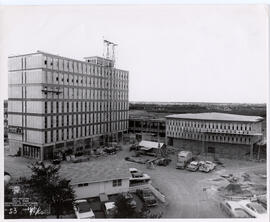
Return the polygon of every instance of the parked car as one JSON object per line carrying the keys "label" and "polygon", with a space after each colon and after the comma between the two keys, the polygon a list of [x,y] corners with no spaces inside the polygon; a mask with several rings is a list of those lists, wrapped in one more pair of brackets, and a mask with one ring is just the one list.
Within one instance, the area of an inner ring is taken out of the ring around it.
{"label": "parked car", "polygon": [[257,202],[262,205],[266,210],[267,208],[267,196],[265,195],[261,196],[258,196],[257,198]]}
{"label": "parked car", "polygon": [[61,163],[62,159],[60,158],[56,158],[58,159],[53,159],[52,162],[53,164],[57,165]]}
{"label": "parked car", "polygon": [[251,215],[256,218],[266,218],[267,216],[267,212],[265,208],[260,204],[257,202],[252,202],[249,200],[243,200],[239,201],[240,206],[245,210]]}
{"label": "parked car", "polygon": [[169,164],[172,160],[168,158],[160,158],[162,159],[158,159],[156,162],[157,165],[161,166],[165,166],[169,165]]}
{"label": "parked car", "polygon": [[199,166],[199,171],[204,172],[209,172],[215,169],[216,165],[216,164],[210,161],[201,161],[199,162],[200,168]]}
{"label": "parked car", "polygon": [[116,154],[116,148],[112,147],[108,147],[104,149],[104,152],[111,155]]}
{"label": "parked car", "polygon": [[145,206],[150,207],[155,206],[157,205],[157,201],[153,194],[152,193],[149,189],[145,189],[141,190],[136,190],[136,194],[140,197],[143,202],[144,202]]}
{"label": "parked car", "polygon": [[141,158],[129,157],[125,157],[125,160],[128,161],[134,162],[137,163],[144,164],[149,160],[145,160]]}
{"label": "parked car", "polygon": [[133,151],[133,150],[137,151],[139,148],[139,146],[135,144],[132,144],[129,149],[129,151]]}
{"label": "parked car", "polygon": [[115,204],[115,202],[106,202],[101,205],[103,211],[104,211],[106,218],[114,218],[114,216],[117,212],[117,208]]}
{"label": "parked car", "polygon": [[254,218],[254,217],[241,207],[237,201],[223,201],[225,202],[221,202],[220,205],[221,210],[223,210],[229,217],[238,218]]}
{"label": "parked car", "polygon": [[195,161],[193,161],[189,163],[186,168],[187,170],[195,172],[196,171],[199,169],[199,162]]}
{"label": "parked car", "polygon": [[91,208],[90,207],[89,203],[84,199],[80,199],[82,200],[76,200],[74,204],[74,208],[75,214],[77,218],[78,219],[82,219],[95,218],[95,216]]}
{"label": "parked car", "polygon": [[122,194],[123,196],[127,201],[128,205],[132,208],[136,208],[136,204],[137,205],[135,200],[134,199],[133,195],[131,193],[127,192],[128,193],[124,193]]}
{"label": "parked car", "polygon": [[150,179],[150,176],[147,174],[140,171],[135,168],[129,168],[129,170],[132,176],[133,177],[129,179],[131,180],[136,179]]}

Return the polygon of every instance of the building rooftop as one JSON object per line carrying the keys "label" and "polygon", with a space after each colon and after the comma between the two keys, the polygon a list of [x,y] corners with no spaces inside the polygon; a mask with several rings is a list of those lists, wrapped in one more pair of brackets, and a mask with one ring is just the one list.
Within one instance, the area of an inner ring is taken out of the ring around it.
{"label": "building rooftop", "polygon": [[130,176],[129,168],[126,162],[124,161],[114,160],[110,160],[112,161],[107,161],[105,165],[103,161],[94,161],[77,163],[73,163],[62,165],[59,172],[60,176],[61,176],[67,179],[71,180],[71,185],[79,184],[84,183],[90,183],[106,181],[117,179],[122,179],[129,178]]}
{"label": "building rooftop", "polygon": [[143,140],[139,143],[139,147],[140,146],[147,148],[153,148],[157,149],[161,148],[164,144],[165,143],[160,143],[151,141],[147,141]]}
{"label": "building rooftop", "polygon": [[165,117],[168,118],[186,119],[205,120],[209,120],[226,121],[245,122],[258,122],[263,120],[263,118],[259,116],[252,116],[240,115],[224,113],[218,113],[212,112],[210,113],[193,113],[179,114],[169,115]]}
{"label": "building rooftop", "polygon": [[[33,55],[42,54],[48,56],[50,56],[56,58],[72,61],[81,63],[94,65],[101,66],[103,65],[99,64],[96,64],[90,63],[86,61],[70,58],[62,56],[55,54],[42,51],[38,50],[37,51],[37,52],[21,54],[17,55],[12,55],[8,56],[8,58],[12,58],[24,56],[29,56]],[[87,56],[89,57],[84,57],[84,59],[91,58],[102,58],[104,60],[109,61],[113,61],[112,60],[104,58],[104,59],[103,58],[99,56]],[[127,71],[122,69],[116,68],[114,68],[120,71],[122,71],[127,72]]]}

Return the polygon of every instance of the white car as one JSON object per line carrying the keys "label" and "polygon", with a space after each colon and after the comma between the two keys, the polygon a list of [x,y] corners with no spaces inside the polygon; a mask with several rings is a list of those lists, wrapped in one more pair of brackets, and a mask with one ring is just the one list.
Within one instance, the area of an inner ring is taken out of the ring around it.
{"label": "white car", "polygon": [[223,210],[229,217],[238,218],[254,218],[254,216],[253,216],[247,212],[247,211],[243,209],[237,201],[223,201],[225,202],[221,202],[220,205],[221,210]]}
{"label": "white car", "polygon": [[140,171],[135,168],[129,168],[129,170],[132,176],[130,179],[132,180],[139,179],[143,179],[147,180],[150,179],[150,176],[147,174]]}
{"label": "white car", "polygon": [[199,162],[195,161],[190,162],[187,166],[186,169],[190,171],[194,171],[193,172],[198,170],[199,168]]}
{"label": "white car", "polygon": [[256,218],[267,218],[267,212],[265,208],[257,202],[252,202],[249,200],[242,200],[240,201],[239,202],[240,206],[245,210],[251,215],[255,217]]}
{"label": "white car", "polygon": [[90,207],[89,203],[84,199],[80,199],[82,200],[76,200],[74,206],[75,216],[76,214],[77,219],[84,219],[95,218],[95,216],[91,208]]}
{"label": "white car", "polygon": [[199,171],[204,172],[209,172],[215,169],[216,166],[217,165],[210,161],[200,161],[199,164],[200,164]]}

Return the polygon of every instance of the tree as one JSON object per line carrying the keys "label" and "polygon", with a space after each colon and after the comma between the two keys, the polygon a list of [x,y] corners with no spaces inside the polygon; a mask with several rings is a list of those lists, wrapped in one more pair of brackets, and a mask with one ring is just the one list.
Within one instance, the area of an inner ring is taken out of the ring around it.
{"label": "tree", "polygon": [[163,214],[162,212],[156,214],[152,213],[151,212],[149,208],[145,206],[143,206],[141,210],[137,211],[136,209],[132,208],[130,204],[129,205],[129,200],[124,197],[123,195],[119,195],[115,203],[115,204],[117,208],[117,212],[115,216],[115,218],[161,218]]}
{"label": "tree", "polygon": [[115,218],[136,218],[138,213],[137,213],[135,209],[131,207],[130,203],[129,205],[129,200],[124,197],[123,195],[119,195],[115,203],[115,204],[117,208],[117,212],[115,216]]}
{"label": "tree", "polygon": [[151,212],[149,208],[145,206],[143,206],[141,210],[137,213],[136,217],[139,218],[161,218],[163,214],[163,212],[155,213],[157,214],[151,213]]}
{"label": "tree", "polygon": [[[60,166],[51,165],[51,164],[46,165],[42,162],[37,162],[28,166],[32,171],[31,179],[29,181],[32,191],[39,196],[41,202],[47,203],[52,209],[57,217],[58,219],[62,215],[65,210],[69,210],[73,208],[72,204],[74,200],[74,192],[70,184],[70,181],[65,179],[60,178],[59,173]],[[66,209],[63,208],[64,204]]]}

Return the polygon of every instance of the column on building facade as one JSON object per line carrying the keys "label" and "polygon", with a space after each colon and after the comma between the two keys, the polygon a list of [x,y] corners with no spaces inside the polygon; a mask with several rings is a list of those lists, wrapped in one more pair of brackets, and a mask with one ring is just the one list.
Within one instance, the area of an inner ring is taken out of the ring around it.
{"label": "column on building facade", "polygon": [[250,159],[253,159],[253,144],[251,142],[250,147]]}

